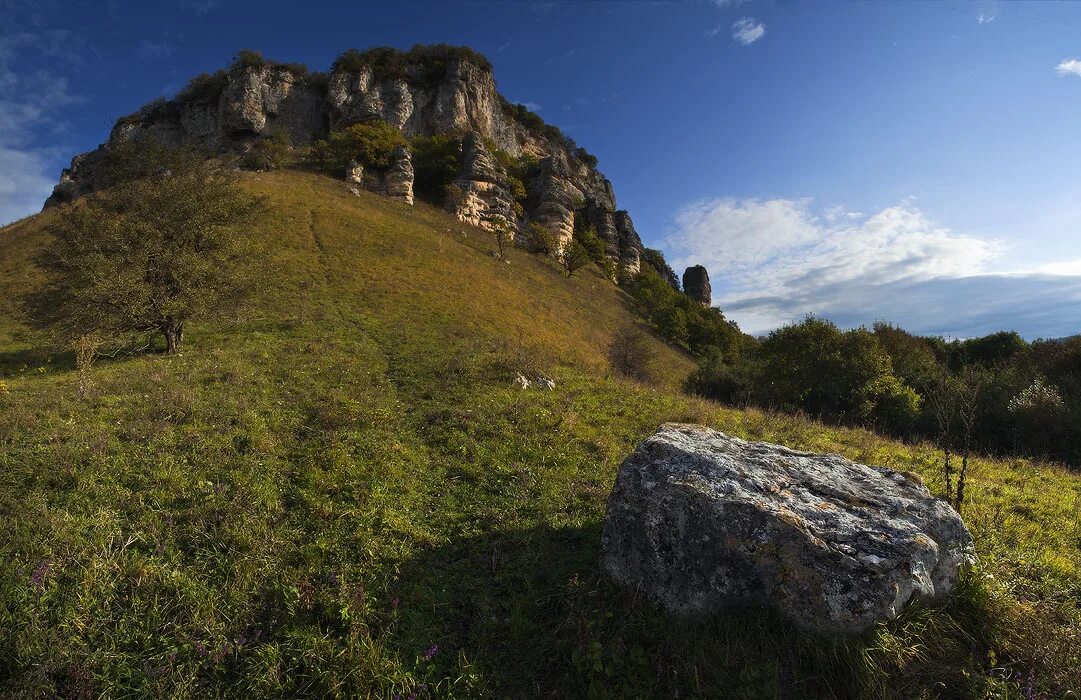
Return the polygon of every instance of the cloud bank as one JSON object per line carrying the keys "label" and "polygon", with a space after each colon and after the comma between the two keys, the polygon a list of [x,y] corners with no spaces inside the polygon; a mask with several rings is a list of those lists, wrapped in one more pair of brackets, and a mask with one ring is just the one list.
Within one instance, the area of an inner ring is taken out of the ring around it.
{"label": "cloud bank", "polygon": [[1081,277],[1071,273],[1081,265],[1016,274],[988,274],[989,266],[1006,251],[1000,242],[963,234],[935,224],[909,201],[867,215],[837,206],[816,214],[809,199],[717,199],[695,203],[680,210],[665,244],[677,269],[693,264],[704,264],[710,272],[717,304],[748,332],[761,333],[814,312],[849,327],[886,319],[916,332],[966,337],[1006,329],[1017,330],[1027,337],[1055,337],[1081,332]]}

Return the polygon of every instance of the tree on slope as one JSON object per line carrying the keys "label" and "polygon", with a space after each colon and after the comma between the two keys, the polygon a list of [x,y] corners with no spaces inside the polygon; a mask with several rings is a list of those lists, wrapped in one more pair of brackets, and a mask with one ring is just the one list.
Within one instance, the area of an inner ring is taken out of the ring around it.
{"label": "tree on slope", "polygon": [[47,283],[23,299],[25,312],[33,325],[48,331],[66,346],[91,335],[118,347],[129,346],[136,335],[157,333],[163,337],[167,354],[176,354],[183,340],[185,325],[192,320],[210,317],[236,306],[252,287],[258,257],[248,230],[263,202],[243,192],[228,174],[195,152],[146,144],[120,147],[112,155],[113,187],[67,206],[47,229],[53,238],[34,260],[47,276]]}

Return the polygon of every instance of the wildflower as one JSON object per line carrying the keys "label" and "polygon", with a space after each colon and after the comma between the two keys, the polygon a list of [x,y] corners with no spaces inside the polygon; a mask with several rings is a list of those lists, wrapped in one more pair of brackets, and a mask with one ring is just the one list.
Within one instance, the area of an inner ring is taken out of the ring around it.
{"label": "wildflower", "polygon": [[51,570],[51,563],[49,558],[41,561],[32,573],[30,577],[30,582],[39,593],[43,591],[45,582]]}
{"label": "wildflower", "polygon": [[207,650],[204,642],[200,641],[195,643],[195,647],[198,652],[201,656],[207,656]]}
{"label": "wildflower", "polygon": [[424,652],[423,657],[426,661],[430,661],[437,654],[439,650],[439,644],[434,644]]}

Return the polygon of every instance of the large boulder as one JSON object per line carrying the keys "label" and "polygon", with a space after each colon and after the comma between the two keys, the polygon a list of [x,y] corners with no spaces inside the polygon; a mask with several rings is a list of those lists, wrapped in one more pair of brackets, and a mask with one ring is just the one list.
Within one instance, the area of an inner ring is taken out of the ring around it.
{"label": "large boulder", "polygon": [[777,609],[802,627],[827,633],[850,634],[863,632],[879,621],[894,618],[912,599],[941,599],[957,584],[959,567],[972,558],[972,539],[958,515],[945,502],[932,497],[916,475],[855,463],[839,456],[799,452],[768,443],[747,442],[701,426],[665,424],[623,462],[607,505],[602,538],[602,566],[616,582],[638,591],[669,612],[685,615],[704,615],[730,606],[763,605]]}

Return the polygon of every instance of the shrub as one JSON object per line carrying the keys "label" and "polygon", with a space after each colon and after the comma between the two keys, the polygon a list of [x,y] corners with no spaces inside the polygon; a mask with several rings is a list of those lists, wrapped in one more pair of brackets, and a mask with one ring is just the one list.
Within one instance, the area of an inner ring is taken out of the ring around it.
{"label": "shrub", "polygon": [[755,366],[749,361],[730,363],[725,362],[724,353],[718,348],[713,347],[706,351],[695,370],[689,375],[685,385],[685,390],[696,395],[727,403],[740,405],[750,402],[753,398],[756,379],[755,374]]}
{"label": "shrub", "polygon": [[579,147],[574,150],[574,157],[581,162],[591,168],[596,168],[598,164],[597,158],[582,147]]}
{"label": "shrub", "polygon": [[202,102],[206,103],[213,102],[218,100],[228,80],[226,71],[220,70],[212,74],[203,73],[191,79],[185,88],[179,92],[176,99],[180,101],[191,102]]}
{"label": "shrub", "polygon": [[575,272],[590,264],[592,260],[590,253],[582,243],[575,239],[570,241],[562,252],[560,259],[565,272],[568,278],[572,276]]}
{"label": "shrub", "polygon": [[376,120],[353,125],[343,130],[332,132],[327,139],[318,141],[313,144],[310,156],[311,161],[319,168],[339,175],[343,174],[353,160],[358,160],[367,167],[381,169],[390,166],[395,148],[407,144],[399,131],[384,121]]}
{"label": "shrub", "polygon": [[655,249],[643,248],[641,255],[641,262],[647,265],[675,290],[680,290],[680,283],[679,278],[666,261],[661,251]]}
{"label": "shrub", "polygon": [[442,44],[430,45],[416,45],[407,52],[390,47],[378,47],[362,51],[350,49],[342,53],[333,63],[333,70],[358,73],[368,66],[377,81],[414,78],[428,84],[433,84],[442,80],[449,64],[454,61],[459,61],[471,63],[485,70],[491,71],[491,64],[484,56],[466,47],[459,47]]}
{"label": "shrub", "polygon": [[610,345],[608,354],[610,363],[613,369],[622,376],[642,381],[648,381],[653,377],[652,366],[655,360],[655,352],[649,344],[648,334],[636,326],[627,326],[620,330],[613,339]]}
{"label": "shrub", "polygon": [[466,200],[466,193],[462,188],[454,184],[449,184],[444,188],[445,198],[444,204],[446,208],[452,211],[456,210],[462,207]]}
{"label": "shrub", "polygon": [[277,127],[272,132],[271,136],[257,142],[243,157],[241,161],[242,167],[249,170],[262,171],[278,169],[286,165],[291,149],[291,140],[285,128]]}
{"label": "shrub", "polygon": [[437,135],[430,137],[416,137],[410,142],[413,155],[414,178],[414,190],[418,197],[435,204],[441,204],[445,199],[447,186],[453,181],[459,170],[460,143],[457,139],[443,135]]}
{"label": "shrub", "polygon": [[271,63],[264,58],[261,52],[249,49],[241,49],[234,58],[232,66],[243,68],[262,68],[267,66]]}
{"label": "shrub", "polygon": [[528,252],[539,254],[553,254],[556,250],[556,238],[554,233],[546,227],[536,222],[530,222],[526,228],[524,234],[525,247]]}
{"label": "shrub", "polygon": [[308,76],[308,68],[306,64],[295,62],[289,63],[279,64],[284,68],[292,75],[298,78],[302,78]]}

